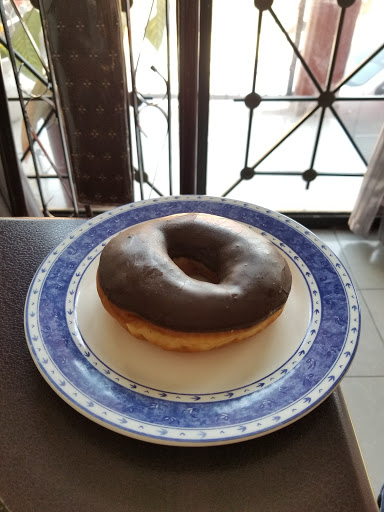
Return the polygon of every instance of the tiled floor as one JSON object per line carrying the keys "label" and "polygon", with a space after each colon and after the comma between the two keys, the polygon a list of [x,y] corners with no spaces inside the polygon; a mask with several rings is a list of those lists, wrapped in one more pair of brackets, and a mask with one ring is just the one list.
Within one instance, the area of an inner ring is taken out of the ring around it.
{"label": "tiled floor", "polygon": [[360,342],[356,356],[348,372],[341,385],[353,422],[375,495],[377,495],[384,482],[384,330],[384,245],[379,242],[374,234],[365,239],[359,237],[347,231],[333,231],[317,230],[313,231],[332,249],[344,264],[351,275],[357,289],[361,305],[362,323]]}

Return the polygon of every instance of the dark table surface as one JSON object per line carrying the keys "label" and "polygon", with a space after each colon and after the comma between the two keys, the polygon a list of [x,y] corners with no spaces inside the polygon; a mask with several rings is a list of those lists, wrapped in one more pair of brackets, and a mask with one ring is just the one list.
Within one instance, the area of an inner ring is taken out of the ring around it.
{"label": "dark table surface", "polygon": [[24,335],[23,318],[24,302],[29,285],[41,261],[65,236],[84,221],[76,219],[1,219],[0,224],[0,443],[0,511],[4,505],[11,512],[122,511],[139,512],[181,512],[320,511],[377,511],[376,505],[341,390],[337,388],[330,397],[308,415],[291,425],[263,437],[232,445],[198,448],[167,447],[138,441],[107,430],[79,414],[58,397],[43,379],[31,359]]}

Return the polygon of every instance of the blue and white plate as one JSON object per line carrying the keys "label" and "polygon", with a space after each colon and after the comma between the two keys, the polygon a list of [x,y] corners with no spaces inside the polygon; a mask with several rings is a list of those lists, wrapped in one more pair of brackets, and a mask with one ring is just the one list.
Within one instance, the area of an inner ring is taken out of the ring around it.
{"label": "blue and white plate", "polygon": [[[155,443],[197,446],[232,443],[260,436],[281,428],[308,413],[327,397],[345,374],[356,351],[360,329],[360,312],[355,290],[347,271],[328,247],[307,229],[281,214],[254,205],[227,199],[193,196],[182,196],[149,200],[120,207],[88,221],[57,246],[42,263],[31,284],[25,305],[25,328],[28,345],[36,365],[50,386],[71,406],[92,420],[119,433]],[[109,239],[125,228],[147,220],[182,212],[203,212],[226,217],[248,224],[272,242],[288,260],[293,276],[292,290],[283,313],[271,326],[249,340],[205,353],[186,353],[168,352],[131,336],[104,310],[97,295],[95,279],[99,256]]]}

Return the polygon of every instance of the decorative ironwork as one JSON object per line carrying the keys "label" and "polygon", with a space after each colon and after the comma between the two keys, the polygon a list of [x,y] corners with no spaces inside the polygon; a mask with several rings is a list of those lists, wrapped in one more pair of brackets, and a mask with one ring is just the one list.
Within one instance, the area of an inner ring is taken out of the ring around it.
{"label": "decorative ironwork", "polygon": [[[71,160],[68,152],[61,108],[53,68],[50,61],[50,52],[47,52],[47,60],[43,57],[42,53],[21,14],[18,7],[13,0],[0,0],[0,7],[1,23],[4,28],[4,37],[0,36],[0,46],[8,51],[16,83],[17,97],[8,97],[8,101],[16,101],[20,103],[27,137],[28,145],[19,161],[24,163],[26,159],[31,154],[34,175],[28,175],[29,179],[36,180],[43,213],[47,216],[52,215],[42,185],[42,180],[58,178],[70,184],[63,189],[68,193],[73,206],[73,212],[77,217],[80,212],[73,184]],[[140,58],[134,64],[132,49],[132,30],[130,16],[131,2],[123,1],[123,13],[125,11],[129,44],[129,69],[131,80],[131,89],[128,100],[133,112],[133,124],[128,114],[128,123],[130,134],[134,136],[135,141],[131,141],[136,148],[138,168],[134,170],[134,179],[139,183],[140,191],[140,199],[144,198],[143,184],[147,184],[157,195],[164,195],[150,180],[144,166],[143,150],[141,141],[140,114],[141,109],[147,107],[153,107],[161,111],[166,120],[167,128],[169,171],[169,193],[173,194],[172,181],[171,106],[171,81],[169,33],[170,27],[169,2],[165,0],[166,5],[165,14],[165,26],[167,50],[167,78],[163,77],[158,71],[154,69],[163,79],[166,86],[167,112],[154,102],[149,101],[136,90],[136,73]],[[42,142],[41,136],[48,124],[57,118],[64,152],[66,172],[58,172],[57,166]],[[30,44],[41,62],[42,73],[37,70],[24,56],[13,47],[12,39],[9,28],[10,24],[10,11],[23,29]],[[27,105],[33,101],[48,101],[51,108],[35,132],[28,115]],[[20,79],[20,71],[24,67],[46,90],[37,97],[23,90]],[[35,149],[36,144],[56,175],[44,174]],[[44,45],[48,44],[45,26],[41,23],[42,33],[44,37]],[[87,215],[93,215],[92,208],[88,205],[84,205]],[[126,156],[132,161],[132,152],[128,151]],[[153,5],[153,1],[148,17],[150,21]],[[7,1],[11,10],[4,7]]]}
{"label": "decorative ironwork", "polygon": [[[28,147],[22,156],[20,161],[23,162],[28,154],[31,153],[35,175],[41,202],[43,214],[48,217],[50,214],[45,196],[43,192],[41,180],[45,177],[41,172],[34,145],[36,142],[53,169],[56,171],[57,177],[68,180],[71,194],[70,198],[72,202],[75,215],[78,215],[78,208],[76,198],[74,191],[72,177],[70,171],[70,161],[66,158],[66,164],[68,170],[66,176],[60,176],[54,163],[41,141],[39,136],[54,114],[57,117],[60,129],[63,135],[63,129],[59,109],[56,107],[57,103],[57,92],[52,81],[52,75],[50,63],[45,62],[35,42],[18,9],[13,0],[9,0],[12,7],[18,18],[20,23],[28,38],[46,73],[46,78],[42,75],[18,52],[14,49],[9,28],[3,1],[0,0],[0,16],[4,31],[5,39],[1,38],[0,43],[7,49],[12,66],[14,76],[18,95],[18,100],[20,104],[24,121],[26,134],[28,141]],[[32,101],[45,101],[51,106],[51,110],[39,130],[35,133],[27,111],[27,104]],[[45,89],[43,94],[35,96],[23,90],[20,79],[20,71],[22,69],[18,67],[17,61],[21,62],[21,66],[25,66],[32,75],[44,85]]]}
{"label": "decorative ironwork", "polygon": [[[291,38],[272,8],[273,0],[255,0],[255,7],[259,10],[258,19],[257,36],[252,91],[243,100],[245,105],[250,109],[249,116],[246,148],[245,153],[245,166],[240,172],[240,177],[224,192],[223,196],[227,196],[244,180],[250,180],[256,175],[290,175],[294,176],[301,175],[308,189],[311,182],[319,176],[363,176],[363,173],[323,173],[315,171],[315,161],[318,150],[320,135],[322,131],[325,113],[327,109],[332,113],[363,163],[367,166],[367,161],[358,145],[337,112],[334,107],[335,103],[340,101],[367,100],[372,100],[372,97],[363,97],[345,98],[336,96],[340,89],[377,55],[384,49],[384,43],[351,73],[342,80],[339,84],[332,88],[332,84],[342,31],[344,24],[346,9],[354,4],[354,0],[338,0],[340,11],[336,35],[332,51],[325,89],[319,83],[309,65],[301,54],[296,43]],[[285,96],[284,98],[262,97],[255,90],[263,14],[267,12],[270,14],[291,47],[295,56],[301,63],[312,83],[320,94],[314,97],[305,97]],[[317,105],[304,115],[301,120],[278,141],[260,158],[251,166],[248,162],[254,109],[258,107],[262,102],[271,101],[280,101],[291,102],[302,101],[310,103],[313,99],[317,101]],[[310,118],[320,109],[320,113],[309,168],[303,172],[270,172],[257,170],[260,164]],[[383,101],[384,97],[373,97],[377,101]]]}
{"label": "decorative ironwork", "polygon": [[[367,166],[367,159],[351,132],[337,111],[337,105],[347,101],[384,101],[384,96],[356,96],[347,98],[340,95],[342,88],[384,49],[384,42],[356,68],[335,85],[335,71],[345,22],[346,10],[354,4],[356,0],[334,0],[340,9],[327,75],[322,85],[310,65],[299,49],[300,33],[300,20],[293,40],[273,8],[273,0],[254,0],[254,5],[257,10],[257,28],[252,81],[250,92],[240,99],[248,110],[248,125],[243,168],[238,170],[238,177],[222,196],[228,196],[241,182],[252,180],[256,175],[301,176],[308,190],[311,182],[322,176],[332,177],[339,176],[363,177],[364,173],[320,172],[316,169],[316,161],[319,151],[319,143],[324,127],[326,112],[331,113],[363,164]],[[7,101],[18,101],[21,107],[28,140],[28,146],[21,157],[22,163],[30,153],[32,160],[37,184],[44,214],[51,215],[42,184],[46,178],[52,179],[57,176],[45,175],[40,171],[41,165],[36,153],[37,146],[53,169],[57,171],[55,163],[42,143],[41,136],[43,131],[52,120],[57,118],[63,143],[66,171],[58,176],[68,184],[75,215],[80,214],[73,185],[71,163],[66,144],[60,100],[50,59],[46,60],[25,23],[14,0],[7,0],[15,13],[31,44],[42,63],[41,72],[13,47],[6,13],[4,7],[5,0],[0,0],[0,14],[5,36],[0,38],[0,45],[8,50],[17,89],[17,97],[10,97]],[[171,84],[170,31],[170,0],[165,0],[165,22],[167,73],[161,74],[154,65],[151,69],[163,79],[166,89],[167,107],[162,108],[154,99],[141,94],[137,87],[136,76],[141,54],[134,63],[131,11],[131,2],[123,0],[122,8],[125,13],[129,46],[128,54],[130,82],[128,123],[131,136],[131,145],[136,148],[137,170],[132,163],[132,153],[128,151],[127,156],[131,161],[135,181],[139,183],[140,199],[145,197],[144,184],[161,197],[166,192],[155,185],[156,169],[153,177],[144,166],[144,155],[140,117],[143,109],[149,107],[155,108],[163,114],[167,124],[169,193],[173,194],[172,179],[173,161],[172,134]],[[291,75],[287,88],[287,95],[282,97],[262,96],[258,91],[259,58],[266,15],[271,18],[293,52],[292,70],[297,60],[316,91],[309,96],[295,96],[292,92],[293,84]],[[250,162],[251,139],[255,118],[259,114],[261,105],[280,101],[307,103],[310,109],[254,163]],[[212,0],[200,3],[200,16],[204,17],[204,24],[200,18],[200,41],[204,40],[205,53],[200,51],[199,77],[197,181],[196,191],[200,194],[206,194],[208,119],[209,85],[209,56]],[[281,145],[317,115],[312,150],[305,171],[264,171],[259,167]],[[27,105],[33,101],[49,101],[51,108],[42,120],[42,124],[35,131],[29,119]],[[23,90],[20,80],[20,72],[23,68],[28,70],[42,85],[46,90],[37,97]],[[154,1],[152,1],[144,34],[144,38],[151,19]],[[303,14],[306,0],[301,0],[299,10]]]}

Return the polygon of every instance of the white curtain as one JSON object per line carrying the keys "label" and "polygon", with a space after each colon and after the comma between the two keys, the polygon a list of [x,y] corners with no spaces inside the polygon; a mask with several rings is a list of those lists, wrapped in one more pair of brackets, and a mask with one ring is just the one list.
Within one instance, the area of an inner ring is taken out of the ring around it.
{"label": "white curtain", "polygon": [[355,233],[361,236],[367,236],[372,226],[373,222],[378,215],[382,215],[378,235],[379,239],[384,243],[384,218],[383,214],[384,198],[384,126],[383,126],[377,143],[369,164],[355,205],[349,219],[349,228]]}

